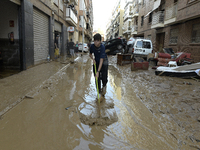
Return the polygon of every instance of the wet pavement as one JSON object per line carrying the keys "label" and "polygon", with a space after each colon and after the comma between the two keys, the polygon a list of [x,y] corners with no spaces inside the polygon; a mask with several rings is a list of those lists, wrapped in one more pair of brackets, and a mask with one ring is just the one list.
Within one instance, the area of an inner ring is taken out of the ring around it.
{"label": "wet pavement", "polygon": [[[95,99],[97,95],[94,82],[95,80],[92,74],[92,63],[88,55],[84,55],[76,60],[74,64],[62,64],[57,62],[53,62],[38,66],[37,72],[28,70],[22,73],[28,73],[25,78],[20,78],[19,74],[12,82],[8,83],[11,78],[0,80],[0,86],[7,87],[8,91],[10,86],[12,90],[8,93],[1,91],[1,98],[13,99],[21,98],[20,103],[2,115],[0,121],[0,147],[4,150],[25,150],[46,149],[50,150],[83,149],[136,149],[150,150],[154,149],[159,150],[181,149],[185,150],[200,149],[200,103],[199,99],[200,95],[200,83],[194,80],[189,80],[174,78],[154,76],[154,70],[149,69],[145,71],[131,71],[130,64],[123,66],[118,66],[116,56],[109,56],[109,81],[107,87],[107,92],[102,103],[99,104]],[[184,84],[188,82],[192,84]]]}

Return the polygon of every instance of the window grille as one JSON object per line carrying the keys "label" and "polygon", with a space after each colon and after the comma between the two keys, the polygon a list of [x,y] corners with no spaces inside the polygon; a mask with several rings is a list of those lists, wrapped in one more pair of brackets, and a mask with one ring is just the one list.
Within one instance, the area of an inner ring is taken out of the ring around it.
{"label": "window grille", "polygon": [[192,30],[192,43],[200,43],[200,24],[194,24]]}
{"label": "window grille", "polygon": [[174,29],[171,29],[170,32],[170,44],[177,44],[178,40],[178,28]]}

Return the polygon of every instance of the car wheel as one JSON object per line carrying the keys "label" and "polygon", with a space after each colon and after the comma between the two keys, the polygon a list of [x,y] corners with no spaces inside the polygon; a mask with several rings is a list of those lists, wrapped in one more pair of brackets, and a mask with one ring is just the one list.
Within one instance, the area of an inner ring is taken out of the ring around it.
{"label": "car wheel", "polygon": [[117,47],[119,50],[122,49],[123,46],[122,45],[118,45]]}

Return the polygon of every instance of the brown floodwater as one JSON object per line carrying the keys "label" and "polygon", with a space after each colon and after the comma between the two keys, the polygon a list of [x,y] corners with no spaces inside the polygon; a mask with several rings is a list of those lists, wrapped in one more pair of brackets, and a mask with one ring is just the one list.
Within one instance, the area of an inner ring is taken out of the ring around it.
{"label": "brown floodwater", "polygon": [[107,92],[100,105],[96,99],[97,93],[95,87],[95,80],[92,74],[92,63],[88,56],[84,56],[76,60],[74,64],[67,64],[62,69],[39,85],[27,92],[24,100],[6,113],[0,120],[0,149],[5,150],[33,150],[38,149],[59,150],[102,149],[137,149],[150,150],[199,149],[200,147],[200,123],[198,120],[200,116],[200,92],[199,81],[155,76],[154,71],[150,69],[145,71],[131,71],[131,65],[119,66],[116,64],[117,60],[116,56],[109,56],[109,63],[110,61],[108,79]]}

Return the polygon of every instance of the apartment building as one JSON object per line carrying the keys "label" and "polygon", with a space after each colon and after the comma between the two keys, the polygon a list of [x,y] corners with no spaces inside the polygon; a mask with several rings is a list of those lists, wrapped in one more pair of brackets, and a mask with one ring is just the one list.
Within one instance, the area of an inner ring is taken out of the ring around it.
{"label": "apartment building", "polygon": [[[156,51],[162,52],[164,48],[172,48],[175,52],[179,52],[178,51],[191,53],[191,57],[193,58],[195,62],[199,62],[200,60],[200,10],[199,12],[200,6],[200,0],[125,0],[122,31],[123,37],[127,39],[127,40],[131,37],[138,37],[142,38],[151,39],[155,50]],[[115,37],[115,30],[118,25],[114,15],[112,13],[112,17],[107,25],[106,35],[108,40]]]}
{"label": "apartment building", "polygon": [[113,9],[111,19],[109,23],[107,25],[106,34],[106,38],[107,40],[119,37],[122,37],[123,35],[122,26],[123,28],[123,23],[124,7],[124,0],[118,0],[114,8]]}
{"label": "apartment building", "polygon": [[126,3],[124,8],[123,23],[122,32],[123,30],[123,37],[125,37],[127,39],[131,37],[132,23],[133,13],[132,9],[133,11],[133,0],[126,0],[125,3]]}
{"label": "apartment building", "polygon": [[78,33],[79,31],[78,42],[81,43],[84,39],[84,43],[87,43],[91,41],[92,40],[93,30],[93,11],[92,0],[79,0],[79,12],[78,19],[79,17],[78,26]]}
{"label": "apartment building", "polygon": [[[25,70],[28,68],[46,61],[48,54],[52,58],[54,58],[54,42],[56,37],[59,37],[58,43],[60,51],[61,58],[66,59],[67,54],[69,54],[67,47],[67,40],[73,39],[74,42],[81,41],[79,38],[80,33],[79,30],[79,22],[80,24],[79,16],[83,15],[85,20],[83,23],[84,29],[84,35],[85,41],[89,41],[92,37],[93,23],[93,17],[92,0],[1,0],[0,3],[1,14],[0,18],[1,22],[0,27],[0,47],[1,59],[0,68],[8,69]],[[79,5],[81,2],[85,7],[82,14],[79,10]]]}
{"label": "apartment building", "polygon": [[137,38],[138,36],[151,39],[153,43],[154,50],[162,52],[162,48],[172,48],[175,52],[179,52],[178,51],[191,53],[191,57],[193,58],[195,62],[199,62],[200,60],[200,20],[200,1],[196,0],[143,0],[145,1],[138,0],[139,10],[139,14],[137,24],[138,27],[137,34],[132,35]]}

